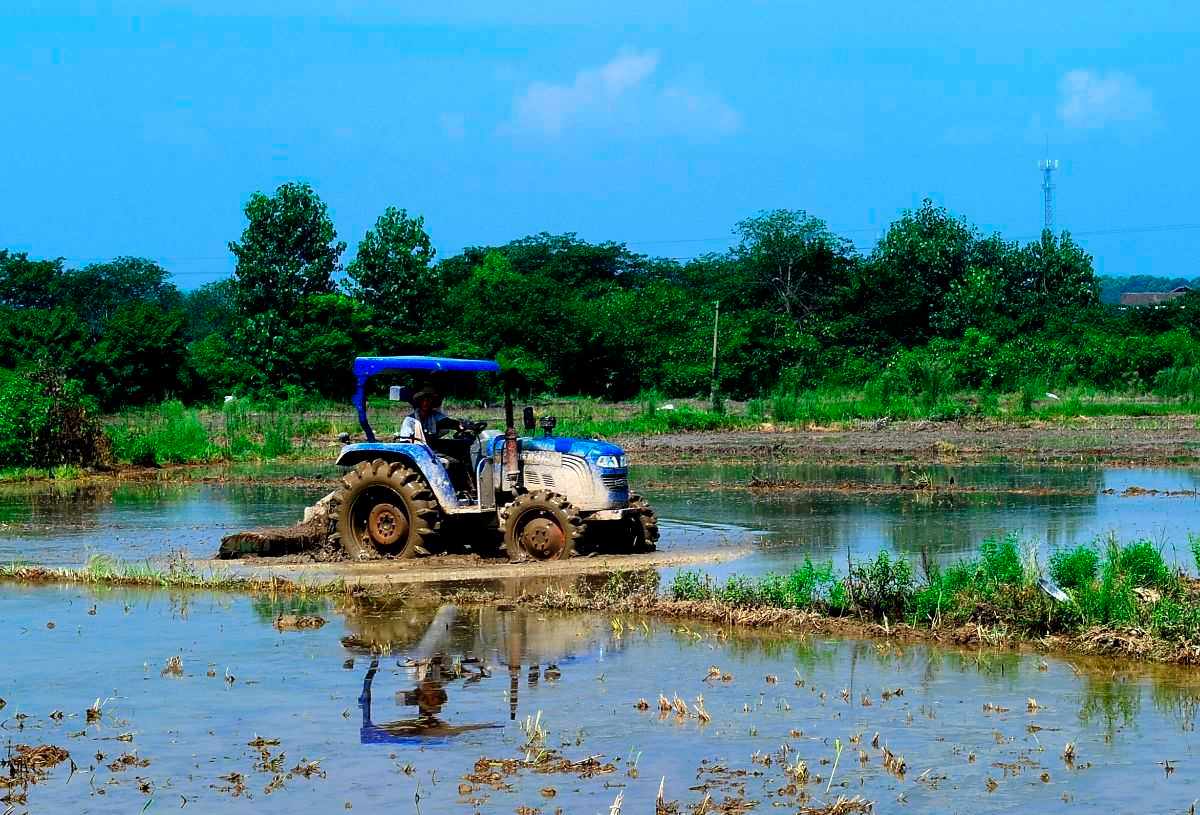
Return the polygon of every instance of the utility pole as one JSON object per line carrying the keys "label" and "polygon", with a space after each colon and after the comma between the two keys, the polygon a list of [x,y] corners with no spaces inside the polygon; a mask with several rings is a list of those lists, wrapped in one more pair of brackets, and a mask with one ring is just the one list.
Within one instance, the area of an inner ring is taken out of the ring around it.
{"label": "utility pole", "polygon": [[717,403],[718,393],[717,389],[718,361],[718,338],[720,305],[720,301],[715,301],[712,352],[710,399],[710,407],[715,407]]}

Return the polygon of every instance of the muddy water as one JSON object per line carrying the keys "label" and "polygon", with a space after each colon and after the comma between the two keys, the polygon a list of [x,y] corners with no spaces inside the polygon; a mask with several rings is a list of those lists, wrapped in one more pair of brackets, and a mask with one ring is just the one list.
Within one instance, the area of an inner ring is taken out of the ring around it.
{"label": "muddy water", "polygon": [[[270,623],[284,607],[242,596],[6,587],[0,595],[5,664],[0,680],[6,743],[58,745],[70,751],[77,772],[64,763],[27,791],[30,812],[237,811],[311,813],[380,808],[429,813],[482,811],[603,812],[621,792],[626,813],[650,812],[662,777],[667,798],[688,806],[709,797],[759,801],[756,811],[795,811],[804,795],[813,803],[861,794],[881,812],[1185,811],[1200,790],[1200,744],[1194,731],[1200,688],[1195,672],[915,646],[723,636],[713,629],[672,627],[656,622],[424,605],[411,596],[404,607],[341,612],[315,603],[302,610],[329,618],[319,630],[278,632]],[[613,769],[583,779],[576,773],[541,774],[523,767],[495,778],[506,790],[465,779],[479,758],[518,759],[543,751],[576,762],[591,756]],[[521,724],[539,714],[547,736],[531,754]],[[686,700],[688,714],[658,713],[659,693]],[[786,768],[806,761],[810,781],[791,790]],[[304,759],[318,762],[324,776],[289,774]],[[258,737],[279,740],[266,757],[248,743]],[[885,747],[905,765],[901,775],[884,767]],[[149,764],[109,769],[122,753]],[[172,656],[182,657],[182,676],[162,672]],[[100,720],[89,723],[84,711],[99,697]],[[1066,743],[1074,743],[1073,761],[1062,758]],[[700,695],[708,722],[695,716]],[[723,678],[706,679],[714,665]]]}
{"label": "muddy water", "polygon": [[[923,550],[944,562],[972,552],[988,536],[1012,531],[1045,547],[1068,545],[1112,533],[1125,540],[1144,536],[1164,544],[1167,556],[1188,564],[1187,534],[1200,529],[1200,498],[1162,495],[1122,496],[1127,486],[1162,491],[1195,491],[1200,484],[1200,471],[1192,469],[1080,469],[995,466],[925,467],[916,472],[902,467],[760,466],[639,467],[632,476],[663,516],[663,548],[709,548],[757,543],[754,556],[723,565],[718,569],[751,572],[784,569],[803,556],[844,562],[847,552],[862,557],[885,547],[917,558]],[[335,477],[334,468],[272,468],[231,473],[240,480],[222,483],[150,483],[104,484],[56,489],[43,484],[0,488],[0,562],[22,559],[51,564],[81,564],[91,552],[107,552],[125,559],[153,558],[183,549],[200,558],[213,554],[222,534],[255,526],[288,524],[329,487],[315,476]],[[839,491],[832,488],[843,484],[910,485],[922,477],[934,485],[934,490],[900,493]],[[818,487],[820,491],[752,492],[744,486],[755,477],[785,480]],[[306,476],[292,484],[280,480],[291,475]]]}

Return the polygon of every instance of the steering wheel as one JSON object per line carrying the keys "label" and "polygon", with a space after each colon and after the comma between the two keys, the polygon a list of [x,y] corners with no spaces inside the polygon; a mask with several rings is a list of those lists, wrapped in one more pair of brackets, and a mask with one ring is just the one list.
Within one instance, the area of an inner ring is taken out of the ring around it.
{"label": "steering wheel", "polygon": [[488,424],[482,421],[478,422],[474,422],[464,421],[461,428],[455,432],[453,438],[461,440],[472,440],[477,437]]}

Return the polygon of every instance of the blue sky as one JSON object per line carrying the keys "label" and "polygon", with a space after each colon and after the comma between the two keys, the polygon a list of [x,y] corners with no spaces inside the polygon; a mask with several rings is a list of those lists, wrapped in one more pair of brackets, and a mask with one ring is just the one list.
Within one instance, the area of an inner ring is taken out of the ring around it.
{"label": "blue sky", "polygon": [[409,3],[360,0],[45,1],[9,0],[0,10],[0,89],[7,122],[0,129],[0,245],[78,264],[128,253],[159,259],[187,289],[232,271],[226,243],[242,231],[244,199],[288,180],[308,180],[323,197],[349,250],[388,204],[423,214],[440,255],[545,230],[627,242],[639,252],[684,257],[725,247],[734,222],[767,207],[804,208],[867,249],[896,214],[928,196],[989,231],[1025,239],[1041,230],[1040,160],[1046,149],[1058,160],[1058,219],[1095,255],[1099,273],[1200,276],[1200,227],[1196,208],[1200,7],[1193,3],[1001,3],[489,3]]}

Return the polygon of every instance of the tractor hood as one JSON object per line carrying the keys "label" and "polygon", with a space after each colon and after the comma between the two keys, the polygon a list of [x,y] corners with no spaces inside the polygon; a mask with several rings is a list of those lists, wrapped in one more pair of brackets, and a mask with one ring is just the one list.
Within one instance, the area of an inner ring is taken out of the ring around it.
{"label": "tractor hood", "polygon": [[[520,447],[522,451],[532,451],[555,452],[578,456],[591,461],[600,456],[621,456],[624,452],[620,446],[604,441],[552,436],[526,437],[520,439]],[[503,447],[504,436],[496,436],[489,441],[488,451],[490,456]]]}

